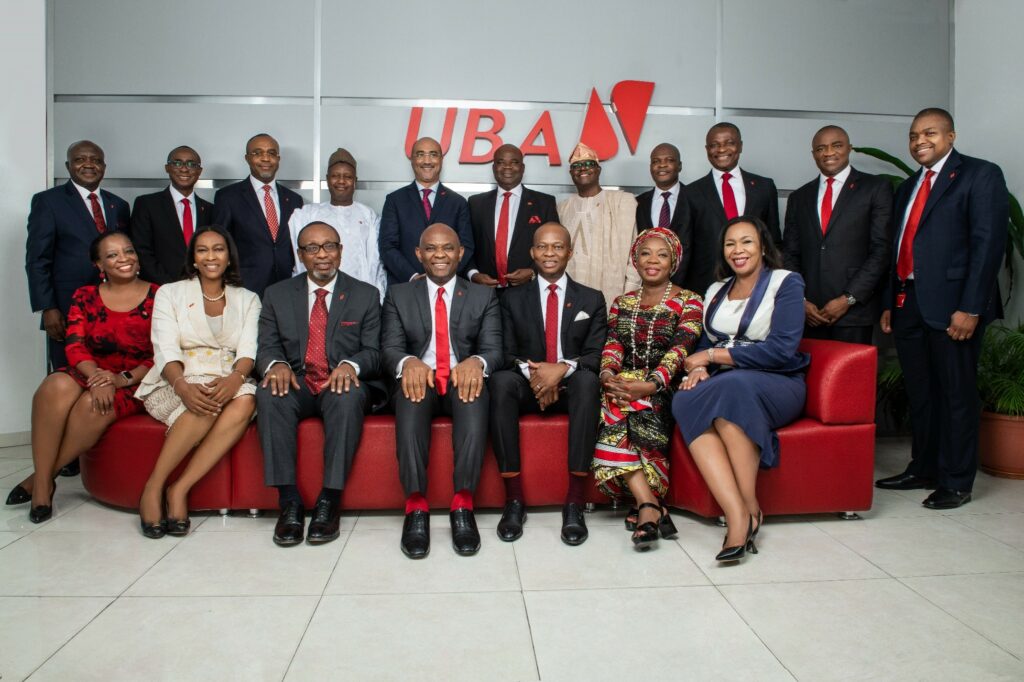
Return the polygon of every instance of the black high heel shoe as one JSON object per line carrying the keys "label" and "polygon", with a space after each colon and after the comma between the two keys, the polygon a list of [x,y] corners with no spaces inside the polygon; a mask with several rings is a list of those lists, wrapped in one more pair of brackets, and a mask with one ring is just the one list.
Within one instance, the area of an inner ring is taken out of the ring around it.
{"label": "black high heel shoe", "polygon": [[748,532],[746,538],[742,544],[729,547],[724,546],[728,536],[723,540],[723,548],[716,556],[716,560],[722,562],[736,562],[743,558],[748,550],[753,554],[757,553],[756,547],[753,541],[753,517],[750,515],[748,523]]}
{"label": "black high heel shoe", "polygon": [[[635,549],[639,551],[644,551],[649,550],[653,543],[657,542],[659,535],[659,524],[654,522],[639,523],[639,516],[638,522],[631,538]],[[650,508],[661,512],[661,506],[653,503],[641,503],[638,507],[638,513],[645,508]]]}
{"label": "black high heel shoe", "polygon": [[161,511],[162,517],[155,523],[148,523],[142,518],[141,507],[141,499],[140,502],[140,525],[142,533],[146,538],[153,539],[159,539],[163,537],[167,534],[167,522],[165,509],[166,505],[162,498],[161,503]]}
{"label": "black high heel shoe", "polygon": [[32,506],[29,513],[29,518],[32,523],[37,524],[44,522],[52,517],[53,509],[52,504],[56,489],[56,480],[54,480],[49,503],[45,505]]}
{"label": "black high heel shoe", "polygon": [[762,510],[759,510],[757,517],[757,526],[753,531],[747,545],[747,552],[757,555],[758,551],[754,542],[763,524],[764,515]]}
{"label": "black high heel shoe", "polygon": [[171,536],[180,537],[187,535],[190,529],[191,523],[190,518],[186,517],[185,519],[179,519],[167,518],[164,523],[166,527],[165,530],[166,534]]}
{"label": "black high heel shoe", "polygon": [[639,509],[635,506],[631,506],[627,512],[624,522],[626,530],[635,532],[639,515]]}
{"label": "black high heel shoe", "polygon": [[9,506],[18,505],[31,501],[31,495],[21,484],[17,484],[10,492],[6,499],[5,504]]}
{"label": "black high heel shoe", "polygon": [[675,537],[678,533],[676,526],[669,515],[668,508],[662,504],[660,507],[661,513],[661,517],[658,523],[659,532],[661,537],[665,539],[670,539]]}

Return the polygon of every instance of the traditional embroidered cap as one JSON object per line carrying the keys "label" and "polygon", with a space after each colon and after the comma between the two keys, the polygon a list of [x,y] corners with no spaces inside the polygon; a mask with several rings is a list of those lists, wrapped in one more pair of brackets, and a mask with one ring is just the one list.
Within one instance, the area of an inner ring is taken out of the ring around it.
{"label": "traditional embroidered cap", "polygon": [[327,169],[329,170],[334,164],[343,163],[350,165],[355,172],[356,168],[356,162],[353,156],[344,148],[338,148],[329,158]]}
{"label": "traditional embroidered cap", "polygon": [[636,238],[630,250],[630,256],[633,266],[639,270],[638,260],[640,248],[643,242],[651,238],[659,238],[664,240],[669,247],[672,256],[671,265],[671,274],[675,273],[680,265],[682,256],[682,246],[680,241],[675,233],[667,228],[659,227],[653,227],[641,232]]}
{"label": "traditional embroidered cap", "polygon": [[596,162],[600,161],[597,154],[592,148],[581,142],[576,145],[568,161],[570,164],[579,161],[584,161],[591,160]]}

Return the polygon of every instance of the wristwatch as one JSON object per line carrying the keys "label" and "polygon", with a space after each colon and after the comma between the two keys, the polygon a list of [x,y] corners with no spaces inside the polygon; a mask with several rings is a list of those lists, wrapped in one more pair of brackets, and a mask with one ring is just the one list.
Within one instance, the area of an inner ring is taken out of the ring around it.
{"label": "wristwatch", "polygon": [[847,304],[850,306],[852,306],[857,303],[857,299],[851,294],[847,292],[844,292]]}
{"label": "wristwatch", "polygon": [[131,372],[127,370],[120,372],[120,376],[124,379],[126,383],[125,386],[129,386],[134,382],[134,378]]}

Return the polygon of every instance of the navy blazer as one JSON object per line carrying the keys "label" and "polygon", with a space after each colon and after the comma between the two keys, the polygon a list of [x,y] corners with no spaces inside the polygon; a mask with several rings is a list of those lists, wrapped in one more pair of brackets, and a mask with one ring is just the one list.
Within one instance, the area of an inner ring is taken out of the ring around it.
{"label": "navy blazer", "polygon": [[[131,218],[131,235],[139,258],[142,279],[161,285],[181,278],[187,247],[170,188],[166,188],[159,192],[138,196],[134,203]],[[192,210],[194,229],[210,224],[213,219],[213,204],[193,193],[194,206]]]}
{"label": "navy blazer", "polygon": [[[31,305],[33,312],[56,308],[66,315],[74,292],[81,286],[98,283],[98,271],[89,256],[89,245],[99,235],[92,215],[71,180],[63,185],[33,195],[27,226],[26,265]],[[125,200],[100,188],[99,192],[108,231],[128,231],[131,210]]]}
{"label": "navy blazer", "polygon": [[[915,290],[921,315],[928,325],[937,330],[947,329],[954,312],[961,311],[994,319],[1003,315],[997,287],[997,276],[1005,251],[1009,215],[1008,190],[1000,167],[988,161],[960,155],[954,148],[933,184],[920,220],[913,244]],[[894,207],[894,239],[888,284],[883,301],[884,309],[890,310],[899,287],[895,272],[903,219],[922,171],[920,170],[897,188]]]}
{"label": "navy blazer", "polygon": [[[382,261],[387,272],[389,284],[407,282],[415,275],[423,272],[422,266],[415,254],[422,233],[429,225],[415,181],[387,195],[382,211],[378,242]],[[443,223],[453,228],[458,234],[464,253],[459,265],[459,275],[464,274],[473,261],[474,245],[467,201],[459,194],[438,183],[435,187],[436,193],[429,224]]]}
{"label": "navy blazer", "polygon": [[268,286],[291,277],[295,262],[288,225],[292,212],[304,204],[300,195],[277,183],[277,189],[280,209],[278,238],[272,240],[261,202],[248,178],[225,187],[217,192],[214,199],[214,223],[223,226],[234,237],[239,253],[239,268],[245,287],[261,297]]}

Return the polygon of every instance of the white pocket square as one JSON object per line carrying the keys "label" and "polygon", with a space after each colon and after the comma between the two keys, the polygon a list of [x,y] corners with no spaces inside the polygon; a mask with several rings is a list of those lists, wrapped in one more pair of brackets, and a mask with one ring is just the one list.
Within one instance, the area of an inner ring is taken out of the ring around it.
{"label": "white pocket square", "polygon": [[581,321],[585,320],[590,319],[591,316],[585,311],[579,311],[573,321]]}

